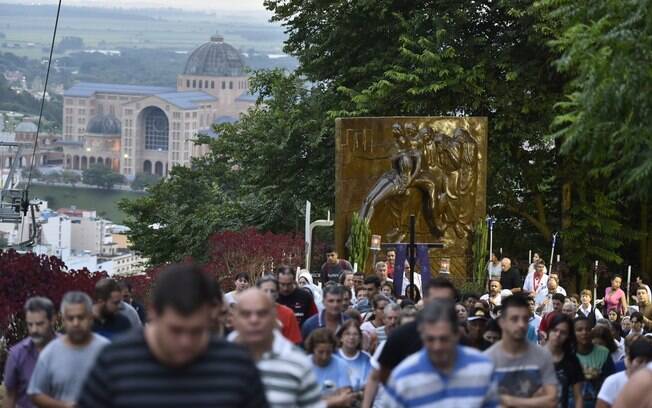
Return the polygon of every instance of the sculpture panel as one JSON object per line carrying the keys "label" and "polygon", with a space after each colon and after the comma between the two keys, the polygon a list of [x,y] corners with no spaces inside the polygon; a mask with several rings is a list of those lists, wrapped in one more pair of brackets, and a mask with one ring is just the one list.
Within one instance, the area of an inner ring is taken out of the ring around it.
{"label": "sculpture panel", "polygon": [[355,211],[370,221],[372,232],[383,234],[383,243],[404,242],[407,234],[407,220],[410,214],[418,215],[417,236],[420,242],[444,242],[447,247],[443,250],[433,250],[431,255],[436,262],[437,256],[450,258],[453,272],[464,275],[469,255],[469,239],[474,223],[485,215],[487,118],[397,117],[393,118],[350,118],[337,120],[336,195],[336,240],[339,250],[343,251],[351,215]]}

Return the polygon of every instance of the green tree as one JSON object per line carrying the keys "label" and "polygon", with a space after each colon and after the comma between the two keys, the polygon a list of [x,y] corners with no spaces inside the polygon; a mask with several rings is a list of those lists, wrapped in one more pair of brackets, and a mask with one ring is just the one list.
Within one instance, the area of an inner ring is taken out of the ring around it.
{"label": "green tree", "polygon": [[142,173],[135,176],[134,180],[132,181],[130,185],[133,190],[144,190],[154,185],[160,181],[161,177],[155,175]]}
{"label": "green tree", "polygon": [[73,187],[78,183],[82,182],[82,177],[79,173],[69,170],[64,170],[61,174],[61,178],[63,183],[69,184]]}
{"label": "green tree", "polygon": [[116,184],[121,184],[125,182],[124,176],[120,175],[109,168],[101,165],[94,165],[82,171],[82,179],[84,184],[98,186],[103,188],[110,189]]}
{"label": "green tree", "polygon": [[546,138],[554,115],[553,104],[562,97],[564,80],[550,64],[557,55],[545,45],[553,36],[536,30],[539,15],[529,2],[520,0],[443,2],[439,1],[401,2],[390,0],[352,2],[343,0],[307,3],[299,0],[269,0],[264,3],[275,13],[274,19],[283,22],[288,33],[285,51],[297,56],[301,64],[300,71],[313,81],[322,81],[340,97],[330,108],[335,115],[464,115],[489,117],[489,206],[502,220],[515,219],[511,226],[526,224],[521,230],[534,229],[541,238],[548,240],[559,221],[559,173],[557,147]]}
{"label": "green tree", "polygon": [[550,29],[560,30],[560,35],[550,44],[562,54],[555,64],[559,70],[570,73],[573,79],[567,88],[567,99],[558,105],[562,113],[554,120],[559,129],[556,135],[563,141],[562,151],[575,157],[593,166],[592,174],[609,178],[609,187],[616,192],[626,192],[640,197],[648,195],[652,188],[652,146],[649,142],[652,137],[652,97],[652,72],[649,68],[652,63],[652,1],[613,0],[600,2],[580,1],[558,1],[542,0],[537,4],[547,12]]}
{"label": "green tree", "polygon": [[305,200],[310,200],[314,206],[324,212],[334,204],[334,143],[333,138],[334,124],[327,114],[328,100],[322,87],[307,88],[303,80],[295,74],[287,74],[280,70],[258,71],[251,81],[252,90],[260,95],[258,104],[234,124],[225,124],[217,127],[220,137],[210,142],[214,162],[222,168],[222,173],[227,175],[225,187],[239,198],[239,205],[242,209],[241,217],[244,224],[278,232],[300,229]]}
{"label": "green tree", "polygon": [[255,72],[251,82],[252,89],[260,95],[258,103],[237,122],[216,127],[219,137],[215,139],[199,136],[199,142],[208,144],[210,151],[206,156],[194,159],[190,168],[175,167],[167,178],[149,188],[148,195],[138,199],[120,202],[120,206],[128,216],[126,223],[131,229],[130,237],[133,247],[154,264],[182,260],[186,255],[198,260],[206,260],[208,238],[217,231],[253,226],[277,232],[296,231],[302,223],[302,210],[305,200],[311,200],[316,208],[326,210],[333,201],[333,148],[332,129],[334,125],[325,112],[324,94],[320,87],[308,88],[298,76],[277,71]]}
{"label": "green tree", "polygon": [[[630,222],[639,224],[636,229],[644,234],[627,234],[627,238],[642,238],[640,250],[642,270],[650,270],[652,266],[652,223],[648,215],[650,210],[649,196],[652,189],[652,118],[652,72],[649,68],[652,64],[652,1],[614,0],[600,1],[540,0],[535,4],[545,18],[541,24],[542,29],[556,34],[550,46],[561,55],[555,62],[556,67],[572,79],[565,89],[566,97],[557,104],[558,114],[554,122],[557,139],[566,160],[575,162],[580,174],[585,175],[567,182],[577,206],[585,207],[573,212],[570,222],[574,224],[571,230],[595,220],[589,214],[602,213],[601,221],[605,226],[625,221],[616,216],[619,212],[624,214],[635,213]],[[594,211],[597,203],[583,199],[583,191],[589,188],[609,197],[602,200],[617,203],[617,211],[605,212]],[[594,243],[601,251],[595,258],[608,261],[618,257],[614,244],[599,247],[600,243]],[[600,232],[615,240],[622,239],[612,227]],[[588,246],[580,246],[580,250],[588,251]]]}
{"label": "green tree", "polygon": [[[177,166],[172,169],[168,177],[150,188],[147,195],[133,200],[123,199],[118,206],[128,215],[124,223],[130,228],[129,237],[133,248],[149,259],[151,264],[155,265],[167,262],[178,262],[189,256],[198,261],[208,260],[208,238],[214,232],[221,229],[236,229],[242,226],[232,203],[230,195],[225,193],[220,186],[219,174],[215,174],[209,160],[195,160],[193,168]],[[207,173],[201,174],[202,169]]]}

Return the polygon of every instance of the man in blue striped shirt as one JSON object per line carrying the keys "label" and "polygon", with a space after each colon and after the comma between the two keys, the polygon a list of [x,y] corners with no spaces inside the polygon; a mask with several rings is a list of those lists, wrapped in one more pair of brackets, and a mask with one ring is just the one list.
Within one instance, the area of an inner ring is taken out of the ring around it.
{"label": "man in blue striped shirt", "polygon": [[424,345],[423,349],[407,358],[394,369],[387,385],[387,397],[384,403],[385,408],[411,407],[466,408],[498,406],[497,382],[493,364],[490,359],[474,349],[459,345],[459,333],[457,319],[453,303],[442,300],[436,300],[427,305],[419,317],[419,331]]}

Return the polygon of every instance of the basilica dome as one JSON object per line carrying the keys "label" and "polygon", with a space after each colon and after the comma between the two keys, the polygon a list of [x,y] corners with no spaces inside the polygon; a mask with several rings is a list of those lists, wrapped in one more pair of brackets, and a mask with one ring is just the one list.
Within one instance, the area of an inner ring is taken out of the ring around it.
{"label": "basilica dome", "polygon": [[37,125],[30,121],[23,121],[18,125],[16,126],[15,131],[15,132],[26,133],[36,133],[38,129],[37,130]]}
{"label": "basilica dome", "polygon": [[118,118],[111,114],[98,114],[89,120],[87,127],[87,133],[110,135],[116,135],[121,133],[121,124]]}
{"label": "basilica dome", "polygon": [[224,38],[218,35],[213,35],[210,41],[200,46],[193,51],[189,57],[185,67],[184,74],[188,75],[211,76],[244,76],[245,65],[239,52],[232,46],[224,42]]}

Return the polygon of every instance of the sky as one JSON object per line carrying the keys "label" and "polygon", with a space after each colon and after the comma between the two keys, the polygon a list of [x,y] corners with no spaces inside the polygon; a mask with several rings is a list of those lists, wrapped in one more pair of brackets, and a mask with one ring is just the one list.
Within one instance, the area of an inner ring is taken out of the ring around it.
{"label": "sky", "polygon": [[[168,7],[210,11],[214,10],[245,11],[264,11],[263,0],[113,0],[109,1],[103,0],[63,0],[63,5],[76,5],[106,7],[142,8],[155,7]],[[31,0],[6,0],[2,1],[8,3],[31,4],[56,4],[58,0],[41,0],[37,1]]]}

